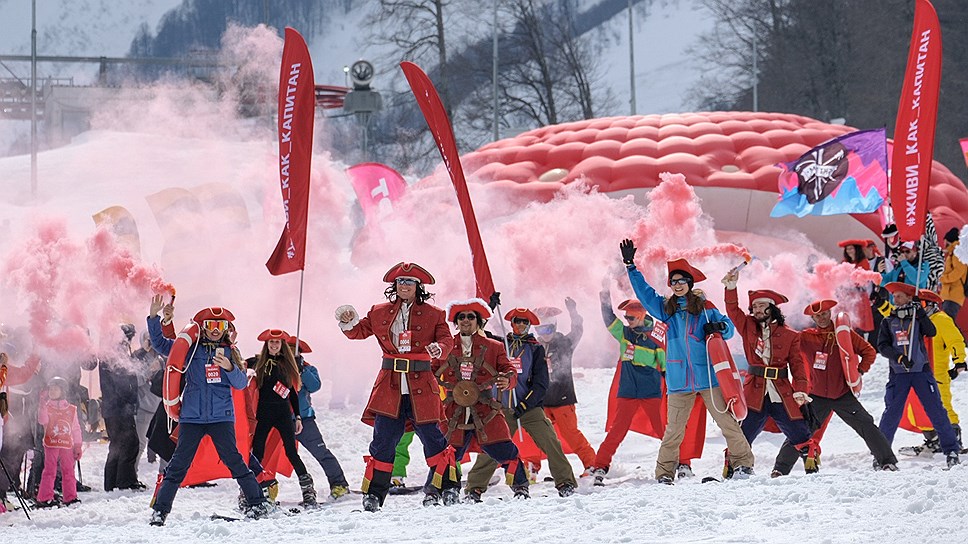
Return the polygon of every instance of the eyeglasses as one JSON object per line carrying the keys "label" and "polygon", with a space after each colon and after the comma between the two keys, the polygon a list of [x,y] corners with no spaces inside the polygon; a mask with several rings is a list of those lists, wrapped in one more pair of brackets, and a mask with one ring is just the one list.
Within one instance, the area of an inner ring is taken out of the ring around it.
{"label": "eyeglasses", "polygon": [[397,278],[395,281],[397,285],[408,286],[417,285],[415,284],[420,283],[416,280],[408,278]]}
{"label": "eyeglasses", "polygon": [[455,316],[456,321],[469,320],[476,320],[476,313],[460,313]]}
{"label": "eyeglasses", "polygon": [[224,320],[204,320],[202,324],[202,328],[206,331],[210,332],[223,333],[228,329],[228,321]]}
{"label": "eyeglasses", "polygon": [[670,285],[688,285],[689,281],[688,279],[684,278],[677,278],[675,279],[670,279]]}

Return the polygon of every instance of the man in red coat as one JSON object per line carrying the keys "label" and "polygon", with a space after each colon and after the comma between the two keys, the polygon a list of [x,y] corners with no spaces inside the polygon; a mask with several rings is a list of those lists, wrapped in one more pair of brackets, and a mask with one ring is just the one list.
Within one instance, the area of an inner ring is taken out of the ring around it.
{"label": "man in red coat", "polygon": [[389,302],[375,305],[362,320],[351,305],[340,306],[335,312],[340,328],[349,339],[362,339],[375,336],[383,352],[381,369],[377,377],[362,419],[374,427],[362,488],[364,510],[374,512],[380,509],[388,493],[396,445],[410,424],[423,443],[425,457],[434,474],[425,490],[424,506],[459,503],[459,481],[457,477],[454,453],[438,426],[443,414],[437,381],[431,367],[431,359],[441,359],[449,356],[453,343],[443,310],[426,302],[432,296],[424,287],[435,283],[433,276],[417,264],[401,262],[390,269],[382,279],[391,285],[384,292]]}
{"label": "man in red coat", "polygon": [[[838,302],[826,299],[813,302],[804,309],[804,314],[811,317],[816,326],[800,332],[800,350],[810,374],[810,388],[811,406],[818,421],[824,422],[824,426],[814,433],[813,438],[818,445],[831,413],[835,413],[863,439],[874,457],[874,467],[878,470],[897,471],[897,459],[889,443],[875,423],[872,417],[849,388],[843,365],[843,353],[839,346],[831,311]],[[877,353],[874,347],[851,329],[849,333],[852,351],[860,360],[854,359],[862,376],[871,368]],[[800,454],[788,440],[782,446],[776,462],[776,469],[787,475]]]}
{"label": "man in red coat", "polygon": [[[740,272],[734,268],[724,278],[726,311],[742,338],[749,369],[743,386],[749,412],[741,427],[750,445],[763,430],[768,418],[772,418],[789,441],[806,456],[811,445],[811,430],[804,419],[799,407],[808,401],[807,389],[808,383],[801,355],[799,333],[785,325],[785,319],[778,305],[789,301],[785,296],[770,290],[749,291],[749,315],[739,308],[736,286]],[[816,451],[814,446],[814,457],[804,462],[808,473],[817,472]],[[774,468],[774,477],[778,470]]]}
{"label": "man in red coat", "polygon": [[[454,338],[454,349],[445,360],[435,359],[433,365],[439,381],[448,393],[444,403],[446,416],[445,431],[451,445],[456,448],[456,458],[462,458],[465,452],[476,448],[484,452],[504,467],[516,498],[529,498],[529,481],[526,469],[520,458],[518,449],[511,439],[511,435],[495,390],[506,391],[514,387],[517,381],[517,374],[507,355],[503,343],[485,337],[481,329],[491,315],[488,304],[480,299],[450,303],[447,311],[448,319],[458,327],[458,333]],[[468,499],[480,503],[483,489],[471,488],[466,491]]]}

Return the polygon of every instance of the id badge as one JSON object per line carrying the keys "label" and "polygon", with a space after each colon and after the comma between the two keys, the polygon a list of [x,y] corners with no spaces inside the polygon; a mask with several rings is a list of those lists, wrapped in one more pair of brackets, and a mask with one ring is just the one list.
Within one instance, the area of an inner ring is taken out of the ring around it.
{"label": "id badge", "polygon": [[816,352],[813,367],[815,369],[821,370],[825,370],[827,365],[828,354],[821,352]]}
{"label": "id badge", "polygon": [[635,349],[635,345],[631,343],[628,343],[623,357],[626,360],[630,361],[634,360]]}
{"label": "id badge", "polygon": [[666,346],[666,333],[669,326],[664,322],[656,321],[652,330],[649,335],[655,342],[661,346]]}
{"label": "id badge", "polygon": [[213,364],[206,364],[205,367],[206,382],[210,384],[215,383],[221,383],[221,377],[220,368],[217,364],[211,363]]}
{"label": "id badge", "polygon": [[907,330],[897,330],[895,332],[896,346],[906,346],[910,344],[909,336]]}
{"label": "id badge", "polygon": [[290,393],[290,389],[281,382],[277,382],[273,388],[273,389],[281,398],[286,399]]}
{"label": "id badge", "polygon": [[762,358],[765,351],[765,344],[762,338],[758,338],[754,351],[758,357]]}
{"label": "id badge", "polygon": [[520,357],[515,357],[517,358],[510,358],[510,362],[514,368],[516,373],[520,374],[522,371],[522,363]]}
{"label": "id badge", "polygon": [[398,345],[397,350],[401,353],[409,353],[411,350],[412,335],[412,331],[402,331],[398,336]]}
{"label": "id badge", "polygon": [[468,380],[472,379],[474,367],[473,362],[460,362],[460,372],[462,380]]}

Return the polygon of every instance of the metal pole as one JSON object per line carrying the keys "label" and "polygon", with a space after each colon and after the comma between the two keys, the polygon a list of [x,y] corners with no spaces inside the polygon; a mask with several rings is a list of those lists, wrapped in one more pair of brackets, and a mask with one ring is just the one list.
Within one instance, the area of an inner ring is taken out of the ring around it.
{"label": "metal pole", "polygon": [[630,73],[630,115],[636,115],[636,97],[635,74],[634,49],[633,16],[633,0],[628,0],[628,7],[629,41],[629,51]]}
{"label": "metal pole", "polygon": [[758,112],[758,76],[757,59],[758,55],[757,50],[757,42],[755,29],[754,28],[752,43],[752,71],[753,79],[752,83],[753,101],[753,111]]}
{"label": "metal pole", "polygon": [[37,63],[36,40],[37,36],[36,25],[36,0],[32,0],[32,18],[31,41],[31,86],[30,90],[31,104],[31,196],[36,198],[37,188],[37,109],[36,105]]}
{"label": "metal pole", "polygon": [[493,111],[493,138],[496,142],[499,138],[499,113],[498,90],[498,56],[499,52],[498,29],[498,4],[499,0],[493,0],[493,25],[492,70],[492,89]]}

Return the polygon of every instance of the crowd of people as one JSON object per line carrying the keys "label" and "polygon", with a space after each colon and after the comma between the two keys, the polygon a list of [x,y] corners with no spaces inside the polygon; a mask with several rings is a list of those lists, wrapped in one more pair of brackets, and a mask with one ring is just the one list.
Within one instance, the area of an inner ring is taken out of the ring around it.
{"label": "crowd of people", "polygon": [[[335,309],[339,328],[348,340],[375,339],[380,351],[379,369],[362,418],[373,431],[361,484],[363,510],[376,513],[394,489],[403,488],[410,441],[418,437],[429,471],[421,488],[425,507],[481,501],[500,465],[515,498],[525,499],[544,458],[559,496],[574,495],[579,482],[565,453],[575,452],[594,486],[604,486],[615,453],[631,429],[661,439],[655,466],[655,480],[668,485],[692,476],[691,461],[701,456],[707,415],[713,419],[726,441],[723,478],[744,479],[754,474],[753,442],[767,428],[785,435],[769,475],[786,476],[801,458],[806,474],[821,471],[821,439],[834,413],[864,440],[876,470],[898,471],[892,441],[912,390],[925,410],[924,444],[900,453],[943,452],[948,467],[958,464],[962,445],[958,416],[952,408],[950,382],[966,369],[964,337],[955,322],[964,300],[968,269],[954,253],[959,231],[951,229],[940,248],[931,238],[902,243],[887,229],[883,254],[871,240],[844,240],[844,261],[880,274],[881,282],[872,282],[850,328],[841,321],[845,304],[833,299],[814,300],[802,310],[814,325],[799,331],[790,327],[781,308],[790,299],[777,291],[748,286],[748,308],[739,306],[740,266],[723,276],[725,314],[696,286],[708,278],[684,258],[667,262],[667,294],[661,294],[636,267],[634,242],[624,239],[619,248],[635,298],[612,305],[612,277],[604,278],[600,299],[603,325],[617,342],[616,368],[609,399],[607,435],[596,451],[579,428],[571,358],[586,326],[573,298],[563,299],[571,330],[558,331],[559,307],[500,309],[500,294],[451,302],[444,309],[431,304],[434,276],[418,264],[401,262],[385,273],[385,300],[362,314],[349,304]],[[316,423],[310,395],[321,387],[318,370],[304,359],[310,345],[280,328],[260,333],[261,352],[245,359],[236,346],[235,318],[227,308],[213,307],[198,310],[186,328],[176,334],[172,321],[175,299],[152,298],[139,350],[131,349],[137,327],[124,323],[116,357],[79,361],[75,375],[54,374],[32,356],[21,365],[8,365],[7,353],[0,353],[0,410],[3,414],[0,484],[0,510],[14,505],[9,493],[33,507],[69,506],[80,501],[78,491],[91,490],[77,478],[85,435],[106,432],[109,442],[102,489],[146,490],[149,486],[138,480],[138,463],[144,457],[160,466],[151,504],[150,525],[163,525],[207,435],[220,462],[240,486],[239,507],[250,518],[266,517],[276,509],[277,467],[265,462],[268,449],[280,447],[297,476],[305,509],[317,506],[316,484],[297,451],[298,442],[318,461],[327,477],[332,501],[350,493],[347,479]],[[878,424],[856,397],[859,376],[869,372],[878,352],[889,362],[884,411]],[[738,334],[748,366],[741,384],[722,369],[726,362],[709,348]],[[98,370],[101,400],[94,403],[79,382],[80,369]],[[461,461],[469,451],[480,453],[464,479]],[[245,414],[236,413],[233,390],[244,390]],[[741,391],[745,411],[737,416],[732,388]],[[502,335],[484,328],[496,316]],[[525,432],[534,443],[533,451],[520,446]]]}

